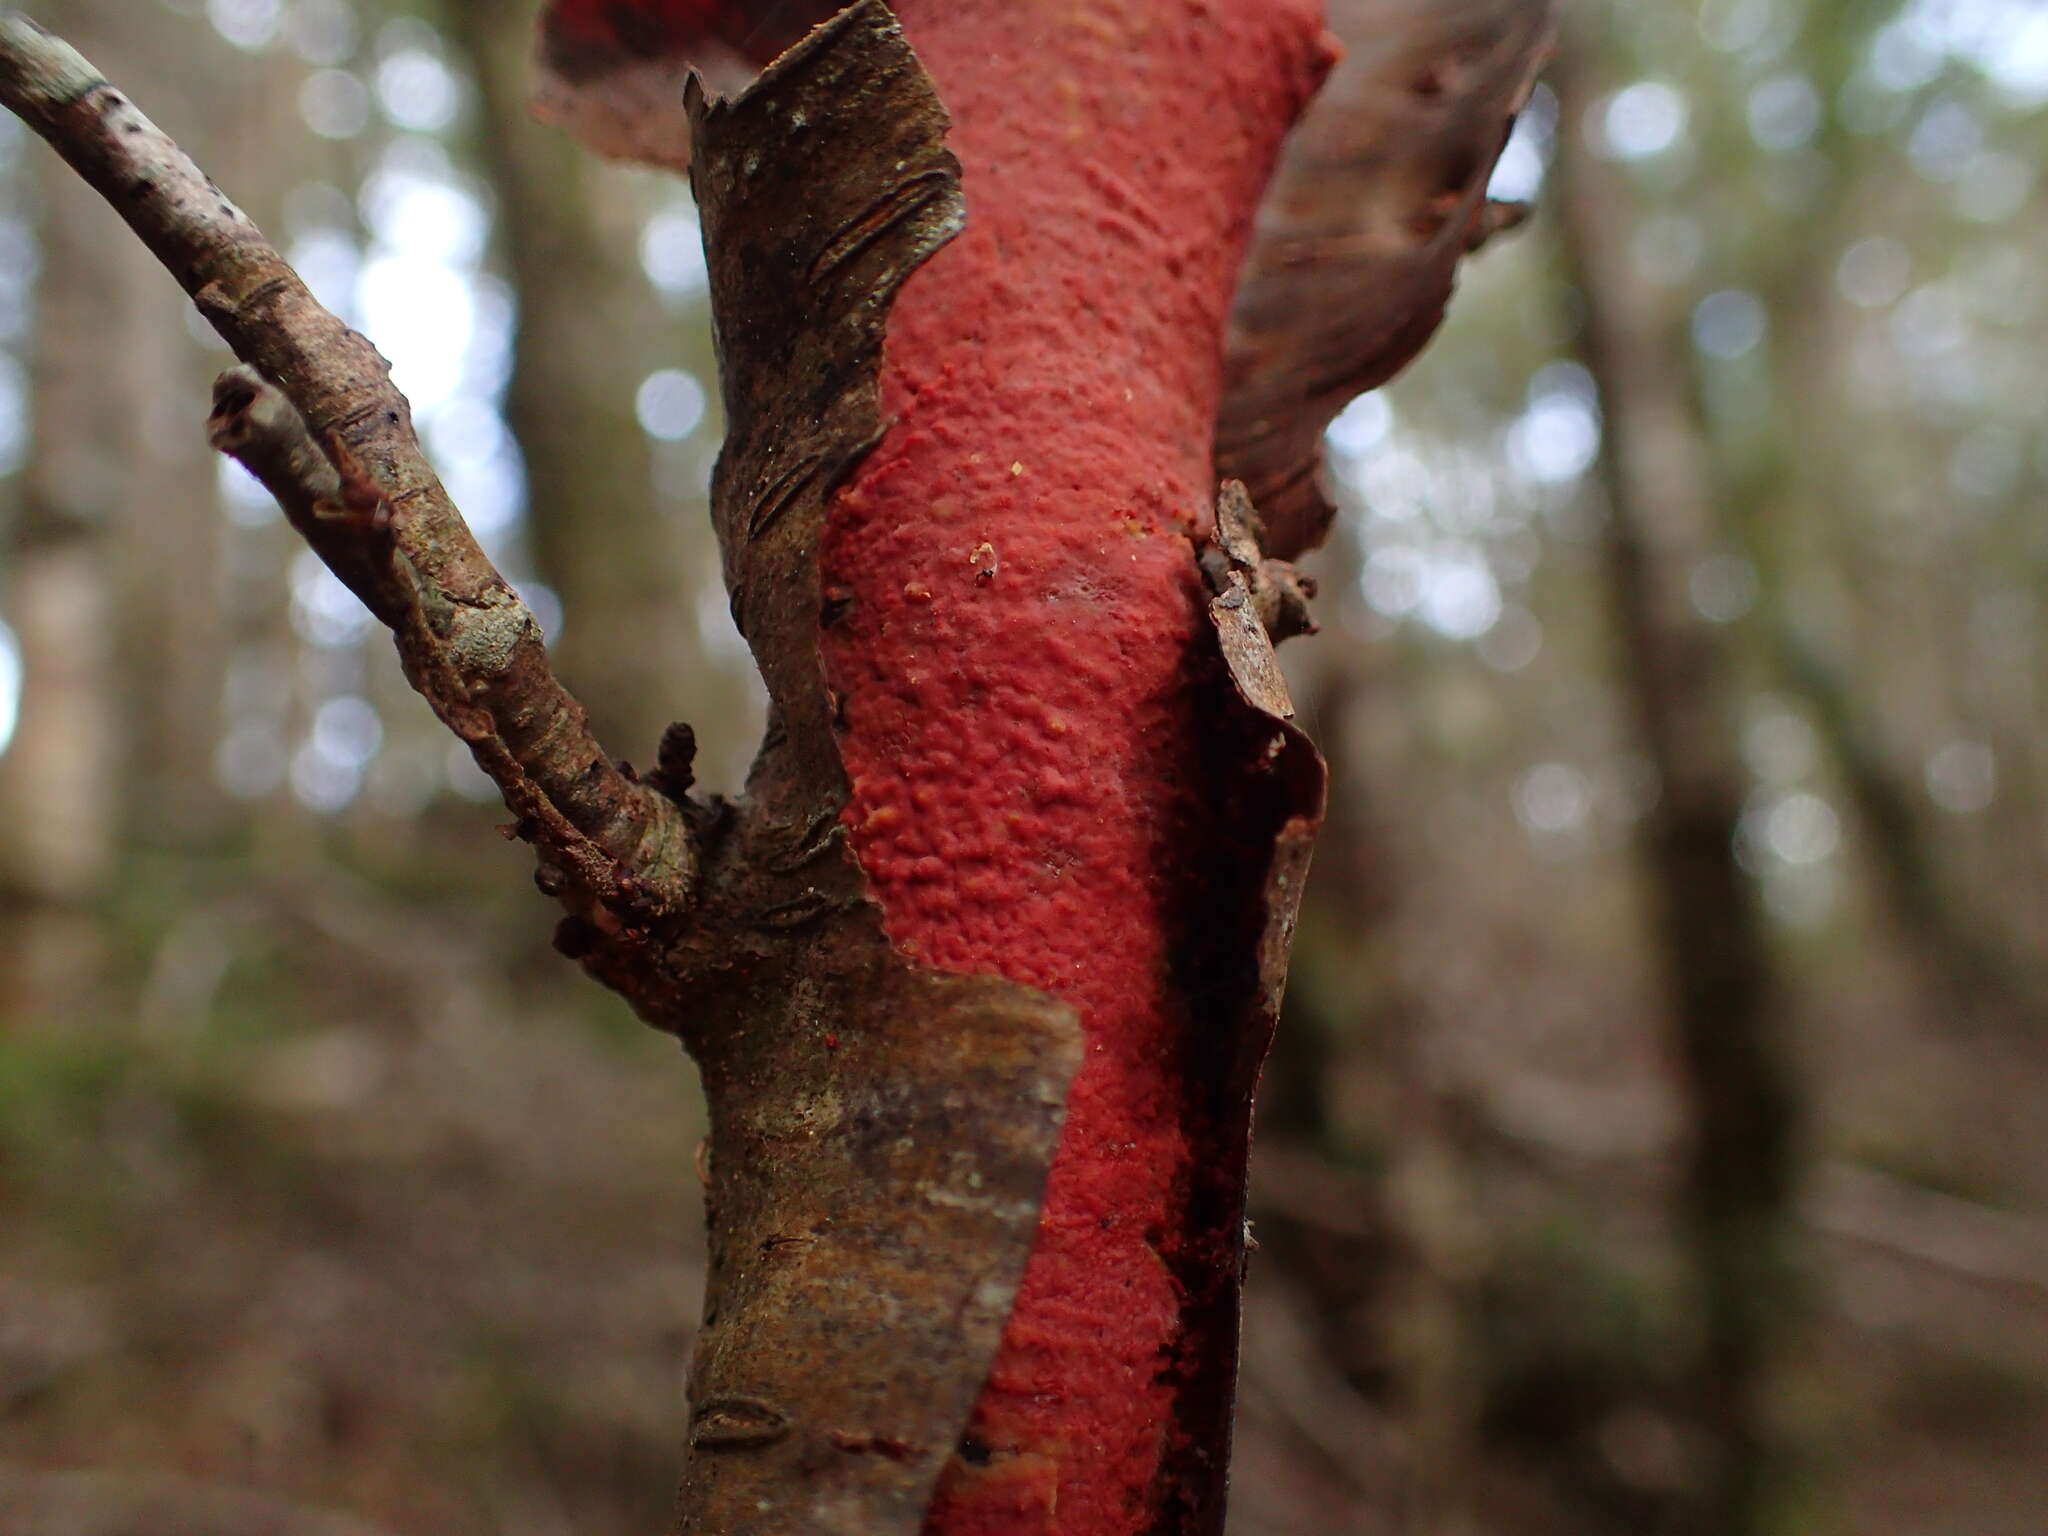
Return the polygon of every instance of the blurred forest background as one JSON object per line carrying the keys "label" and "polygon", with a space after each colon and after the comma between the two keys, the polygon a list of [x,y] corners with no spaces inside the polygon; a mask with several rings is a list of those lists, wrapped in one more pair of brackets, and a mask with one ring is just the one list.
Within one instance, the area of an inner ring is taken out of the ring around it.
{"label": "blurred forest background", "polygon": [[[1289,647],[1304,713],[1338,777],[1264,1108],[1234,1532],[1566,1536],[1673,1531],[2039,1536],[2048,1517],[2048,449],[2048,5],[2039,0],[1585,0],[1496,177],[1539,214],[1469,266],[1446,332],[1406,378],[1350,406],[1330,434],[1342,532],[1320,557],[1322,636]],[[0,146],[0,1536],[277,1532],[641,1536],[662,1527],[680,1450],[682,1375],[699,1296],[696,1085],[679,1051],[548,949],[551,917],[483,779],[401,682],[387,641],[201,432],[220,349],[130,235],[10,119]],[[27,9],[80,45],[271,231],[320,295],[390,355],[456,500],[536,608],[605,742],[643,762],[669,719],[697,724],[712,788],[736,789],[758,729],[758,695],[719,584],[704,498],[720,435],[696,219],[679,183],[598,166],[522,115],[531,7],[486,0],[39,0]]]}

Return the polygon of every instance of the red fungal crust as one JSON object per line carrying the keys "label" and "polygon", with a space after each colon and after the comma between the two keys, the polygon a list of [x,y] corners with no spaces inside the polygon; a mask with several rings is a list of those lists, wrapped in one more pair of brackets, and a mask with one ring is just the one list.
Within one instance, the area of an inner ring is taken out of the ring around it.
{"label": "red fungal crust", "polygon": [[896,942],[931,966],[1011,977],[1077,1004],[1090,1039],[1027,1275],[969,1433],[975,1452],[950,1470],[926,1528],[934,1536],[1123,1536],[1151,1529],[1174,1415],[1171,1361],[1185,1325],[1174,1267],[1194,1157],[1183,1128],[1202,1085],[1183,1079],[1193,1013],[1171,984],[1169,942],[1200,919],[1173,908],[1202,734],[1192,709],[1200,598],[1188,534],[1208,517],[1221,331],[1251,217],[1280,141],[1328,62],[1316,0],[899,0],[897,11],[954,117],[952,146],[964,162],[969,231],[908,282],[891,319],[882,392],[892,431],[836,500],[824,553],[826,583],[854,598],[824,641],[828,676],[844,703],[851,834]]}

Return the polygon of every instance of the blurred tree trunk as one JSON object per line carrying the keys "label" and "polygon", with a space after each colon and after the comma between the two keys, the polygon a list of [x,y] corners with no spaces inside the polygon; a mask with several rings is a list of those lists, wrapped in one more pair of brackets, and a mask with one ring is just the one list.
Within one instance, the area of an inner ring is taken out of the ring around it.
{"label": "blurred tree trunk", "polygon": [[1802,633],[1779,590],[1783,578],[1766,559],[1759,561],[1770,640],[1778,672],[1806,704],[1837,769],[1872,853],[1875,872],[1892,919],[1917,953],[1920,981],[1937,1016],[1962,1029],[2042,1022],[2040,969],[2004,946],[1945,874],[1920,796],[1896,763],[1858,699],[1849,674],[1830,660],[1817,641]]}
{"label": "blurred tree trunk", "polygon": [[115,858],[117,731],[111,636],[115,611],[106,534],[125,493],[134,433],[126,383],[125,301],[135,294],[137,270],[157,287],[147,256],[126,239],[108,239],[105,208],[64,167],[44,163],[39,178],[41,269],[29,372],[34,413],[30,456],[7,545],[4,612],[18,640],[23,678],[18,724],[10,748],[0,759],[0,1016],[10,1025],[68,1026],[89,1010],[100,951],[95,905],[104,892]]}
{"label": "blurred tree trunk", "polygon": [[[217,466],[192,411],[220,366],[220,353],[196,339],[185,306],[146,262],[130,271],[124,342],[131,397],[124,408],[131,469],[120,515],[116,577],[121,604],[121,676],[141,682],[127,708],[125,839],[139,848],[205,846],[220,834],[227,807],[213,773],[228,645],[221,576],[226,527],[219,505]],[[100,25],[108,57],[225,179],[258,212],[274,200],[304,132],[296,112],[297,69],[279,58],[255,77],[261,88],[218,97],[203,86],[224,47],[208,28],[163,26],[123,6]],[[103,244],[117,243],[103,210],[90,233]]]}
{"label": "blurred tree trunk", "polygon": [[[1289,668],[1329,764],[1331,788],[1323,844],[1305,900],[1285,1021],[1261,1085],[1259,1137],[1283,1157],[1307,1155],[1332,1168],[1375,1170],[1373,1201],[1316,1217],[1293,1202],[1276,1208],[1283,1268],[1306,1277],[1340,1368],[1357,1372],[1359,1349],[1337,1331],[1343,1318],[1373,1317],[1405,1436],[1397,1505],[1408,1536],[1440,1536],[1469,1529],[1482,1383],[1468,1327],[1470,1279],[1480,1263],[1467,1179],[1432,1045],[1432,1021],[1403,910],[1414,853],[1393,810],[1405,793],[1388,783],[1390,758],[1413,767],[1402,708],[1409,696],[1394,647],[1367,649],[1349,636],[1333,636]],[[1322,571],[1327,590],[1353,591],[1359,570],[1353,541],[1341,537]]]}
{"label": "blurred tree trunk", "polygon": [[561,598],[565,619],[559,643],[549,638],[563,675],[587,705],[600,738],[647,755],[669,721],[719,713],[704,691],[705,671],[692,605],[676,597],[689,590],[683,537],[654,497],[651,449],[636,412],[636,391],[650,371],[672,361],[662,345],[676,336],[638,265],[637,220],[601,207],[593,187],[608,172],[562,133],[532,121],[527,110],[533,25],[530,8],[488,0],[456,0],[447,13],[451,36],[468,57],[482,106],[480,156],[497,196],[499,245],[517,293],[518,330],[505,410],[523,455],[528,491],[528,529],[539,573]]}
{"label": "blurred tree trunk", "polygon": [[1728,701],[1734,657],[1688,602],[1688,576],[1719,544],[1708,451],[1686,373],[1683,318],[1639,277],[1632,262],[1629,186],[1586,143],[1581,126],[1593,92],[1584,40],[1560,59],[1559,212],[1567,258],[1583,307],[1582,356],[1596,383],[1605,425],[1601,466],[1608,502],[1605,530],[1609,597],[1628,702],[1660,781],[1661,795],[1645,826],[1655,930],[1692,1122],[1684,1217],[1702,1308],[1693,1388],[1709,1451],[1692,1528],[1701,1536],[1747,1536],[1789,1529],[1795,1486],[1791,1458],[1780,1433],[1779,1366],[1796,1316],[1792,1235],[1800,1118],[1798,1089],[1787,1040],[1788,1013],[1753,886],[1736,862],[1734,838],[1746,787]]}
{"label": "blurred tree trunk", "polygon": [[[0,974],[16,978],[7,1011],[51,1023],[79,1020],[102,999],[97,913],[125,848],[201,842],[218,830],[223,803],[212,776],[225,650],[219,583],[221,536],[214,461],[191,410],[219,363],[193,340],[184,305],[143,250],[119,235],[99,201],[61,166],[42,168],[41,266],[32,368],[33,447],[11,540],[6,611],[20,638],[26,680],[16,745],[0,762],[0,892],[10,912],[0,942]],[[289,139],[275,130],[290,98],[275,90],[203,107],[190,91],[219,42],[198,28],[161,29],[124,7],[74,3],[40,11],[134,82],[204,155],[218,142],[232,152],[211,158],[238,187],[276,185]]]}
{"label": "blurred tree trunk", "polygon": [[[1880,713],[1834,648],[1801,619],[1795,590],[1802,541],[1828,522],[1831,501],[1856,480],[1856,465],[1843,459],[1832,414],[1838,410],[1843,359],[1848,350],[1834,278],[1841,253],[1862,226],[1868,197],[1876,189],[1868,140],[1849,131],[1837,114],[1825,114],[1814,151],[1828,171],[1795,215],[1782,218],[1766,246],[1759,282],[1775,335],[1778,408],[1746,463],[1727,479],[1723,498],[1759,579],[1759,619],[1778,678],[1805,706],[1834,765],[1865,840],[1885,907],[1910,949],[1932,1010],[1965,1026],[2031,1024],[2041,1019],[2042,975],[1999,934],[1998,926],[1947,875],[1925,799],[1882,728]],[[1805,47],[1822,100],[1833,100],[1847,87],[1863,54],[1844,40],[1857,36],[1850,14],[1858,7],[1837,3],[1808,14]]]}

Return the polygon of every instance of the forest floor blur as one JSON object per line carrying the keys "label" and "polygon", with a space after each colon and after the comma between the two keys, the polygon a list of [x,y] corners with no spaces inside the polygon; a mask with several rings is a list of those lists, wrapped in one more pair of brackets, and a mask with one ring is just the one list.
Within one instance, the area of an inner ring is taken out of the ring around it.
{"label": "forest floor blur", "polygon": [[[0,1536],[392,1536],[647,1536],[663,1527],[681,1451],[683,1374],[702,1286],[696,1083],[681,1054],[545,949],[543,905],[523,892],[493,908],[424,890],[407,899],[339,878],[138,917],[109,974],[135,977],[109,1022],[0,1040]],[[1281,1142],[1262,1166],[1234,1521],[1236,1536],[1455,1530],[1506,1536],[1653,1531],[1684,1456],[1660,1359],[1679,1303],[1662,1204],[1669,1155],[1544,1142],[1540,1104],[1488,1113],[1520,1152],[1466,1138],[1462,1207],[1481,1238],[1447,1283],[1452,1449],[1436,1448],[1405,1405],[1388,1338],[1414,1323],[1368,1171],[1323,1167]],[[1865,1536],[2039,1536],[2048,1504],[2048,1286],[2035,1226],[1996,1207],[2029,1191],[1929,1187],[1967,1181],[1875,1160],[1824,1163],[1813,1206],[1820,1318],[1801,1354],[1793,1414],[1819,1456],[1825,1529]],[[1501,1033],[1491,1073],[1502,1084],[1560,1083],[1554,1051]],[[1620,1134],[1656,1084],[1615,1084],[1601,1106],[1560,1120]],[[1437,1457],[1434,1486],[1455,1512],[1419,1515],[1413,1472]],[[1878,1052],[1890,1072],[1915,1073],[1910,1053]],[[1829,1142],[1853,1147],[1862,1131],[1830,1125]],[[1874,977],[1861,1005],[1882,1009],[1885,979]],[[1839,1037],[1870,1042],[1869,1018]]]}
{"label": "forest floor blur", "polygon": [[701,1294],[701,1209],[692,1161],[703,1121],[693,1075],[680,1051],[546,949],[547,912],[530,891],[501,915],[427,900],[411,906],[325,882],[201,907],[150,934],[134,1010],[121,1024],[0,1039],[0,1533],[18,1536],[327,1530],[303,1511],[323,1507],[389,1532],[650,1532],[662,1528],[681,1446],[683,1369]]}

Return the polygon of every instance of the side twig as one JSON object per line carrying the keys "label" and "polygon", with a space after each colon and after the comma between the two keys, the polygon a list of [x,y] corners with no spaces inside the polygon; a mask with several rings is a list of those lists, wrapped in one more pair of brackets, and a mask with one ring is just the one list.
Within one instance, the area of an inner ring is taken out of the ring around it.
{"label": "side twig", "polygon": [[213,439],[261,478],[320,557],[393,631],[410,680],[499,786],[520,830],[561,878],[547,882],[575,909],[627,926],[687,909],[696,882],[697,852],[683,808],[636,780],[604,754],[590,732],[584,710],[553,675],[533,615],[485,555],[419,448],[406,399],[390,382],[389,365],[366,339],[323,308],[261,232],[173,142],[74,50],[17,12],[0,11],[0,98],[110,203],[180,284],[243,363],[217,386]]}

